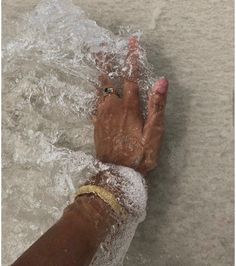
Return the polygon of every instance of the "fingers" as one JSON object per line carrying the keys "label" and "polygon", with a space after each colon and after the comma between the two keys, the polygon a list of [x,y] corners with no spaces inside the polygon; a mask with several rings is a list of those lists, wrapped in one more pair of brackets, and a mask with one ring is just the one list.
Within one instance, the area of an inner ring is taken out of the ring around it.
{"label": "fingers", "polygon": [[113,85],[111,81],[107,75],[105,74],[101,74],[98,79],[100,83],[100,86],[98,87],[96,91],[97,93],[98,98],[97,103],[97,108],[99,104],[104,101],[105,97],[104,92],[104,88],[113,88]]}
{"label": "fingers", "polygon": [[149,125],[150,121],[154,120],[155,124],[159,124],[161,121],[161,119],[159,118],[163,117],[166,103],[167,94],[168,86],[168,81],[164,78],[159,79],[154,85],[150,94],[149,93],[148,108],[148,114],[146,122],[147,125],[148,123]]}
{"label": "fingers", "polygon": [[123,93],[124,103],[128,106],[133,107],[139,110],[139,88],[138,84],[140,59],[140,49],[137,37],[133,36],[129,39],[129,41],[128,45],[129,49],[126,62],[127,66],[127,70],[126,77],[124,83],[124,89]]}
{"label": "fingers", "polygon": [[124,105],[126,108],[136,112],[140,112],[140,107],[139,92],[139,88],[137,83],[130,81],[126,81],[124,82],[124,86],[123,97]]}
{"label": "fingers", "polygon": [[[123,96],[122,100],[116,95],[104,95],[104,88],[113,88],[115,92],[114,86],[109,78],[107,74],[110,70],[112,66],[112,62],[111,55],[107,55],[103,53],[96,54],[96,63],[105,73],[101,74],[99,78],[101,84],[101,88],[99,88],[97,92],[98,94],[97,111],[102,108],[104,109],[104,104],[111,104],[118,99],[120,103],[122,101],[126,110],[133,111],[128,113],[133,115],[131,117],[135,117],[142,121],[142,118],[140,113],[139,92],[138,82],[139,74],[139,58],[140,50],[137,37],[133,36],[129,40],[128,47],[129,49],[126,62],[128,69],[126,77],[124,81]],[[102,66],[99,65],[102,64]]]}
{"label": "fingers", "polygon": [[113,87],[113,84],[109,78],[107,74],[101,74],[98,79],[99,79],[100,85],[100,92],[102,92],[102,89],[108,87]]}
{"label": "fingers", "polygon": [[106,91],[112,89],[115,91],[113,84],[109,78],[106,74],[101,74],[99,77],[100,85],[98,89],[97,87],[97,91],[98,99],[96,105],[96,110],[92,120],[95,124],[97,120],[97,116],[101,115],[101,113],[108,112],[109,115],[109,109],[112,105],[116,104],[122,100],[114,93],[108,94],[107,95]]}
{"label": "fingers", "polygon": [[166,103],[168,86],[168,82],[164,77],[154,84],[153,88],[149,96],[148,107],[148,114],[147,119],[145,123],[143,134],[143,140],[145,152],[144,158],[146,167],[154,168],[157,163],[157,158],[159,151],[164,132],[164,114]]}
{"label": "fingers", "polygon": [[139,78],[139,74],[140,56],[140,48],[138,40],[136,36],[132,36],[129,38],[128,47],[128,53],[127,57],[126,62],[128,69],[127,74],[127,78],[128,80],[132,80],[136,83],[138,78]]}

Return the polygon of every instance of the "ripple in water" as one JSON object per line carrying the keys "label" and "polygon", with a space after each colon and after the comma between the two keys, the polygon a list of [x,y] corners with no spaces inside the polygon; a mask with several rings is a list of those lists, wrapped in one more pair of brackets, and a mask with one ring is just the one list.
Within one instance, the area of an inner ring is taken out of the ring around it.
{"label": "ripple in water", "polygon": [[[3,52],[3,154],[3,238],[3,259],[4,265],[9,265],[59,218],[64,208],[72,199],[79,183],[97,171],[94,159],[93,128],[90,120],[90,116],[94,110],[96,99],[96,87],[98,83],[98,77],[101,70],[96,64],[95,55],[99,52],[108,53],[112,55],[111,61],[113,65],[110,77],[119,81],[119,77],[123,75],[123,70],[128,49],[127,45],[129,36],[134,34],[140,37],[140,32],[132,32],[127,29],[121,29],[120,34],[116,35],[105,29],[100,27],[93,21],[88,19],[82,10],[68,1],[41,1],[33,12],[25,18],[16,37],[3,46]],[[143,75],[140,79],[141,95],[145,112],[146,93],[153,83],[151,68],[147,63],[144,50],[142,50],[142,57]]]}

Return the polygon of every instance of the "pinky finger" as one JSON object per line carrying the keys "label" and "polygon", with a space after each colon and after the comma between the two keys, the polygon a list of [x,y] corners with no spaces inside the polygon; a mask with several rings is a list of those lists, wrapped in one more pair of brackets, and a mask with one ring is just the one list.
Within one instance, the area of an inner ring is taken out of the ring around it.
{"label": "pinky finger", "polygon": [[166,103],[168,86],[168,82],[164,77],[156,82],[149,97],[148,106],[148,115],[145,124],[143,132],[144,156],[144,162],[143,162],[145,166],[148,170],[152,170],[157,165],[157,161],[160,148],[162,140],[164,133],[164,114]]}

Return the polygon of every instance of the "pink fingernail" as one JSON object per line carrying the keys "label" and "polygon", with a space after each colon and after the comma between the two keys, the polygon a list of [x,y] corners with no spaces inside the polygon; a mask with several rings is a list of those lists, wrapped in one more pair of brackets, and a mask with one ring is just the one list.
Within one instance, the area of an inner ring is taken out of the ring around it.
{"label": "pink fingernail", "polygon": [[164,78],[159,79],[154,85],[153,90],[155,93],[165,94],[167,92],[168,88],[168,81],[167,79],[163,77]]}

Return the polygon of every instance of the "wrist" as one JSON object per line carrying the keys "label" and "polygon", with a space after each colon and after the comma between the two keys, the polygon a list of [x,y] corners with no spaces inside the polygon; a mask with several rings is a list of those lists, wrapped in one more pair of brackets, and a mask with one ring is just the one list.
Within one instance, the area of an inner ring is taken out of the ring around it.
{"label": "wrist", "polygon": [[[101,265],[110,265],[111,261],[121,262],[128,249],[138,224],[145,218],[146,210],[147,193],[146,188],[145,181],[141,175],[133,169],[126,167],[108,164],[103,164],[99,162],[96,165],[98,169],[96,174],[81,185],[83,187],[94,189],[94,186],[105,190],[113,195],[113,199],[110,201],[105,195],[105,199],[95,188],[94,192],[84,194],[80,194],[77,196],[75,201],[85,201],[85,204],[92,204],[95,208],[97,213],[101,215],[106,222],[105,224],[100,219],[97,226],[96,217],[92,217],[93,226],[97,228],[99,225],[103,232],[103,237],[106,236],[101,242],[102,237],[99,237],[99,241],[95,240],[90,240],[93,246],[100,241],[99,249],[97,251],[92,261],[92,265],[98,266]],[[111,202],[115,200],[127,213],[125,219],[115,211],[114,206]],[[96,201],[100,202],[98,205],[88,200],[92,198]],[[83,208],[83,213],[91,212],[91,209]],[[96,234],[89,234],[92,239],[96,238]]]}
{"label": "wrist", "polygon": [[[120,209],[124,210],[123,213],[127,212],[129,216],[135,217],[140,221],[144,219],[145,215],[146,204],[147,198],[147,192],[146,183],[144,179],[141,174],[130,168],[116,165],[108,164],[102,164],[98,173],[81,185],[83,186],[78,190],[79,194],[83,194],[83,190],[87,194],[94,192],[94,194],[101,198],[106,202],[116,215],[116,217]],[[122,215],[118,215],[121,220],[125,217],[121,214]]]}
{"label": "wrist", "polygon": [[115,223],[115,221],[113,218],[111,209],[107,205],[103,200],[96,196],[92,194],[85,194],[75,198],[74,202],[65,209],[63,214],[62,219],[68,219],[65,217],[69,216],[74,217],[78,226],[83,233],[84,241],[87,242],[91,249],[96,249],[100,242],[104,240],[104,236],[107,230],[111,225]]}

